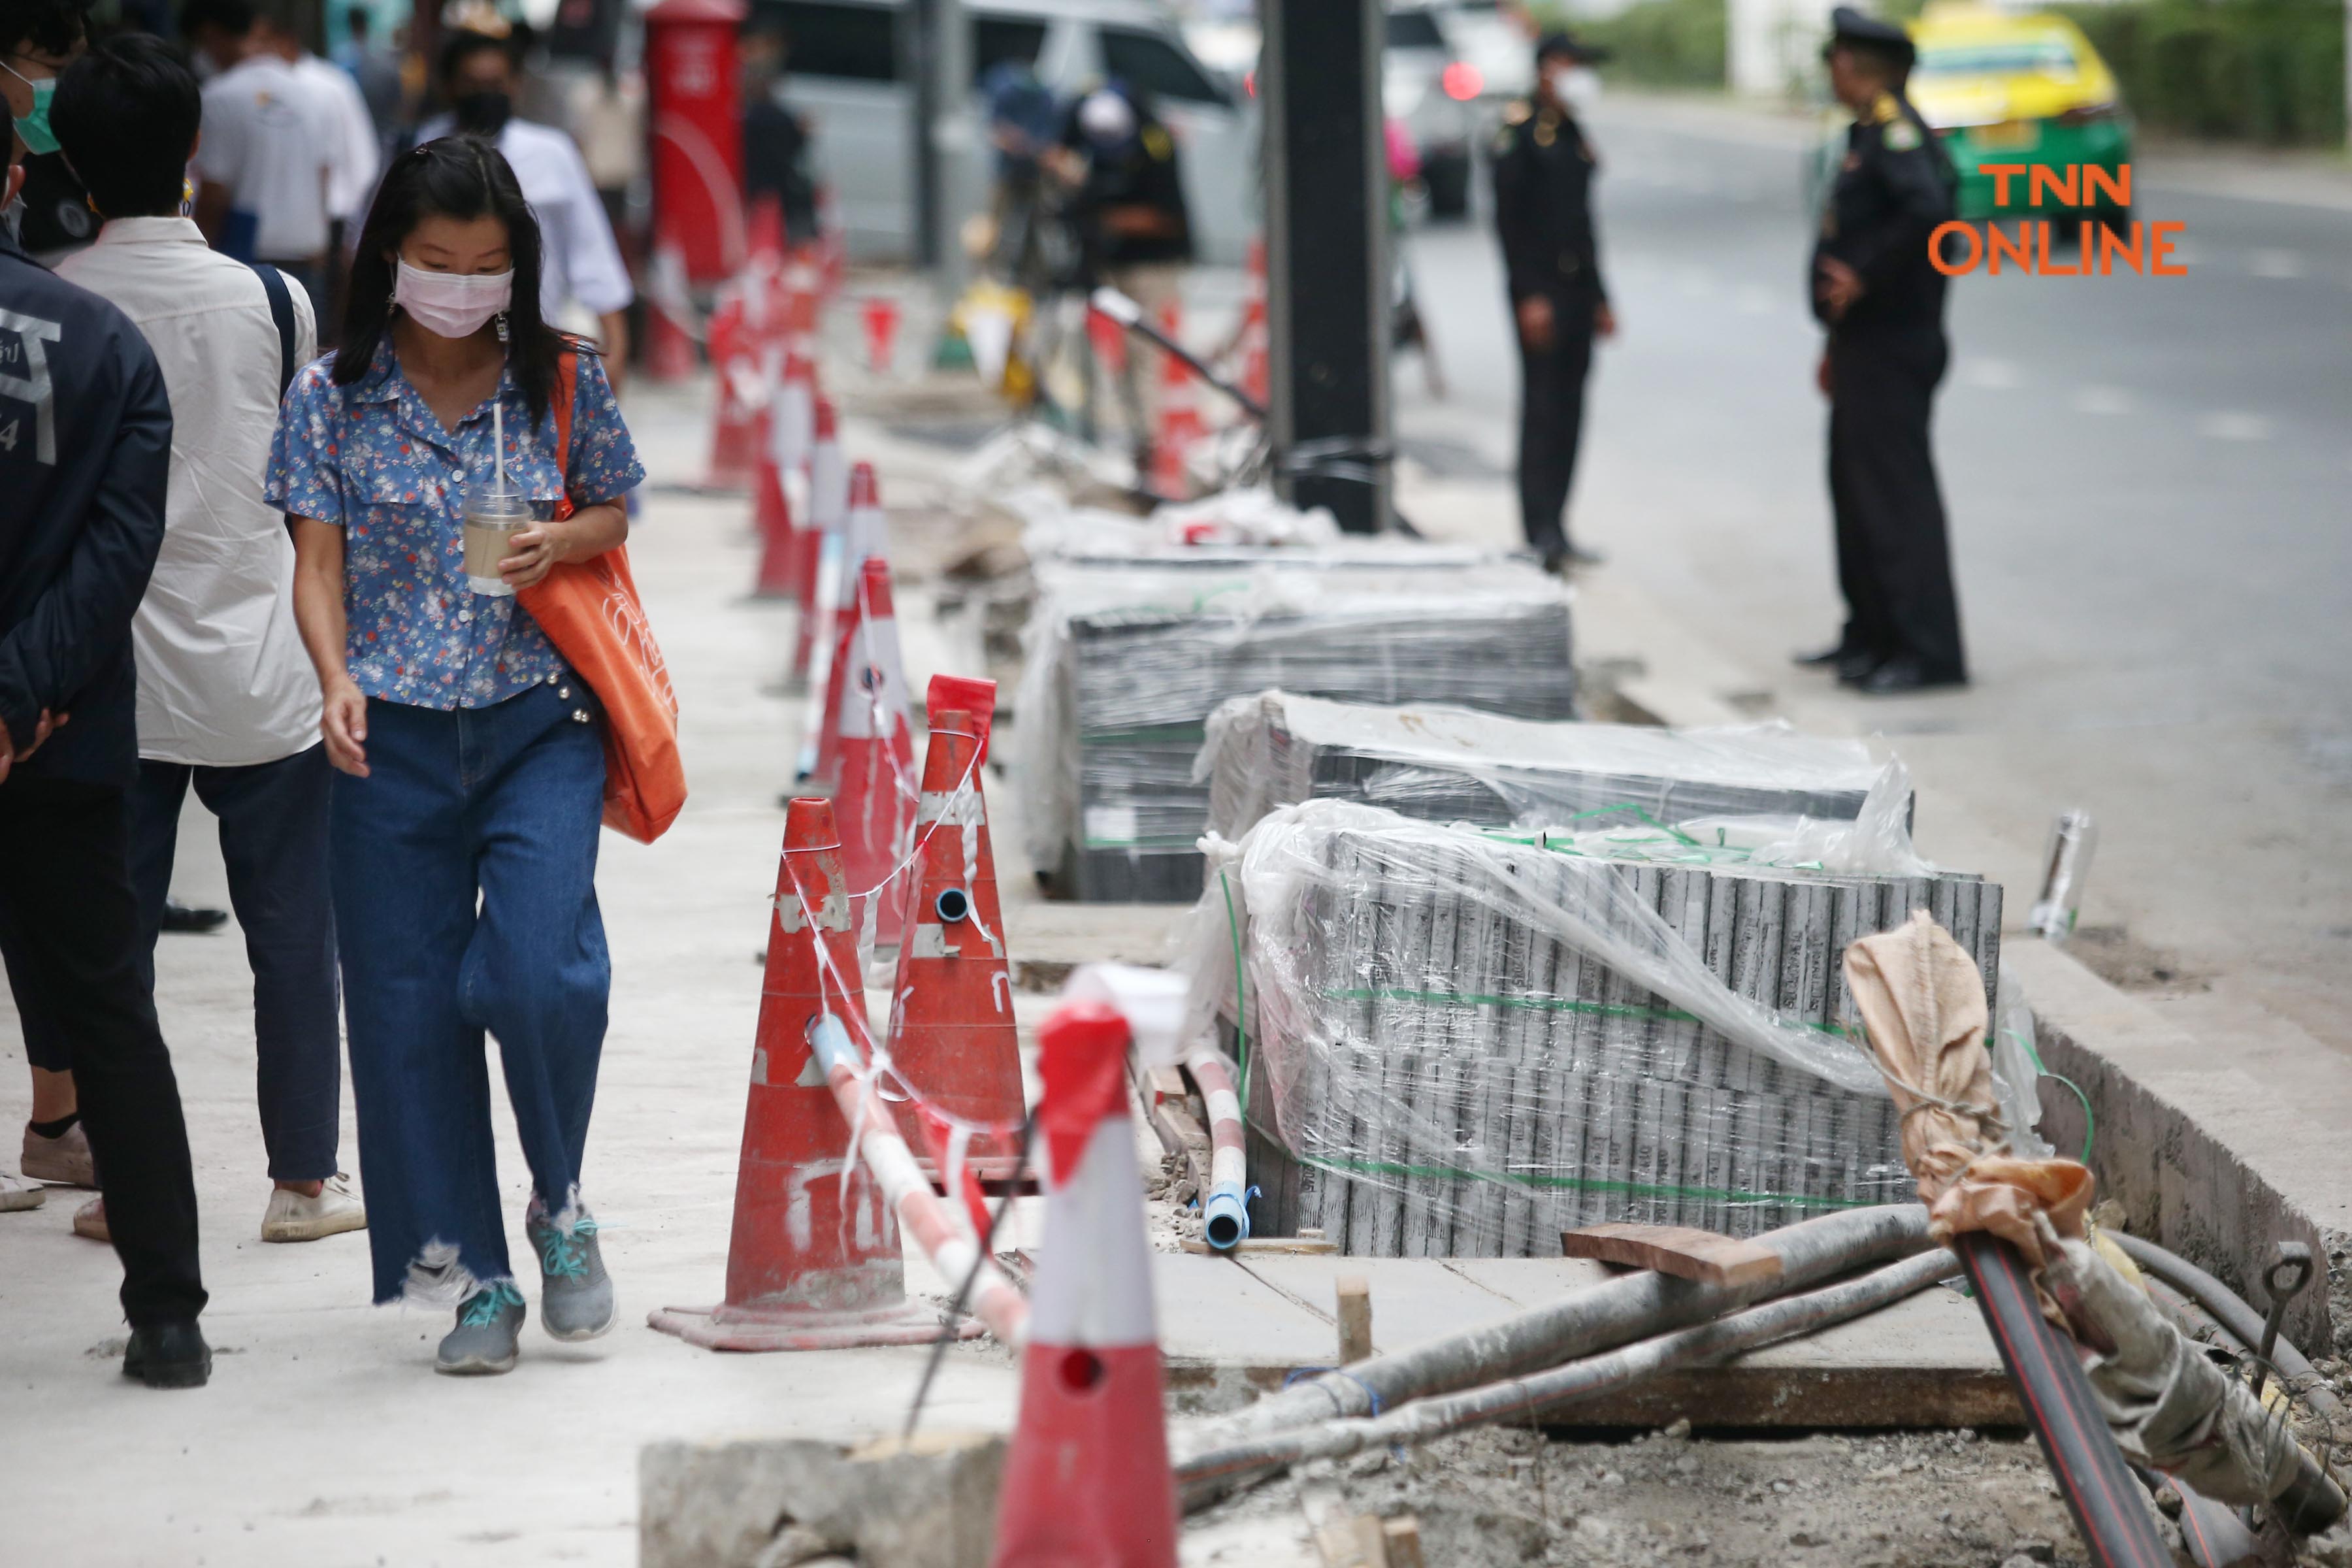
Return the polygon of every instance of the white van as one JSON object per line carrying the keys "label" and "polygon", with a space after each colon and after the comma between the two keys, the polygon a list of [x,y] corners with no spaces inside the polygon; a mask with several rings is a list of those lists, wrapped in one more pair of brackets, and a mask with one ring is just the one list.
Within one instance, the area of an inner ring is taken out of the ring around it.
{"label": "white van", "polygon": [[[1237,265],[1258,219],[1258,145],[1255,106],[1195,58],[1161,7],[1137,0],[967,0],[974,81],[1003,59],[1034,54],[1040,80],[1066,101],[1108,78],[1120,78],[1149,95],[1177,142],[1198,259]],[[813,120],[813,153],[818,178],[831,186],[853,258],[903,258],[912,250],[914,169],[911,133],[913,22],[908,0],[753,0],[751,27],[782,27],[788,47],[783,97]],[[986,189],[984,171],[973,188]]]}

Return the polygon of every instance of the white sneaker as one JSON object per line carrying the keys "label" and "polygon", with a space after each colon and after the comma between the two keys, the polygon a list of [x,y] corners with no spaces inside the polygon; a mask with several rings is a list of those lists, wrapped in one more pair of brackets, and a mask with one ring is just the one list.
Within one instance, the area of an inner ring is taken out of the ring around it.
{"label": "white sneaker", "polygon": [[13,1174],[0,1173],[0,1212],[28,1210],[41,1206],[46,1199],[46,1186]]}
{"label": "white sneaker", "polygon": [[110,1234],[102,1196],[88,1202],[76,1211],[71,1226],[73,1234],[102,1243],[110,1243]]}
{"label": "white sneaker", "polygon": [[315,1240],[336,1234],[365,1228],[367,1221],[363,1204],[352,1190],[349,1175],[339,1173],[324,1181],[315,1197],[282,1187],[273,1189],[259,1234],[263,1241],[289,1243]]}

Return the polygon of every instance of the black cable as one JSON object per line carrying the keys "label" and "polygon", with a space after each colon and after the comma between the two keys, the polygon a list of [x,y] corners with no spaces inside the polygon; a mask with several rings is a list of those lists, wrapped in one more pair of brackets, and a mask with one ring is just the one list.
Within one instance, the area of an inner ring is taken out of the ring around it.
{"label": "black cable", "polygon": [[958,1338],[957,1328],[981,1270],[993,1256],[993,1243],[1004,1218],[1019,1196],[1019,1186],[1027,1168],[1035,1119],[1034,1110],[1026,1116],[1020,1131],[1015,1164],[1005,1197],[991,1215],[986,1232],[980,1239],[973,1265],[963,1279],[942,1322],[940,1335],[935,1341],[909,1410],[902,1436],[911,1440],[930,1387],[942,1363],[947,1347]]}

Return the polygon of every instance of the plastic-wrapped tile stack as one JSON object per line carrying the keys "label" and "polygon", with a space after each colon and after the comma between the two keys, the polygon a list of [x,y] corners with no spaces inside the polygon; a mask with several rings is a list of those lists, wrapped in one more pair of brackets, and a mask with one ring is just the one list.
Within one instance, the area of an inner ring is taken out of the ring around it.
{"label": "plastic-wrapped tile stack", "polygon": [[1849,821],[1858,815],[1882,768],[1861,742],[1803,735],[1783,721],[1682,731],[1632,725],[1530,722],[1428,704],[1386,707],[1334,702],[1281,690],[1230,700],[1213,713],[1194,773],[1209,783],[1211,830],[1235,841],[1273,807],[1312,798],[1358,799],[1422,819],[1493,826],[1562,823],[1586,816],[1615,825],[1723,816],[1783,816]]}
{"label": "plastic-wrapped tile stack", "polygon": [[1247,563],[1205,562],[1046,563],[1038,568],[1039,605],[1029,627],[1029,661],[1017,699],[1014,751],[1031,860],[1074,897],[1089,901],[1186,901],[1200,895],[1203,878],[1195,842],[1207,826],[1209,788],[1192,773],[1209,715],[1227,699],[1273,687],[1365,702],[1432,701],[1538,721],[1573,718],[1575,693],[1567,598],[1559,584],[1528,567],[1446,551],[1410,552],[1392,547],[1362,553],[1270,552]]}
{"label": "plastic-wrapped tile stack", "polygon": [[1846,1026],[1843,946],[1926,908],[1975,956],[1990,984],[1997,972],[2000,889],[1974,877],[1840,875],[1741,864],[1738,855],[1667,842],[1667,858],[1635,862],[1580,854],[1533,838],[1438,826],[1351,803],[1318,800],[1269,816],[1243,844],[1250,1048],[1250,1180],[1261,1187],[1253,1229],[1274,1236],[1318,1226],[1348,1253],[1380,1256],[1557,1256],[1559,1231],[1607,1219],[1684,1225],[1744,1236],[1842,1205],[1903,1200],[1910,1194],[1891,1100]]}

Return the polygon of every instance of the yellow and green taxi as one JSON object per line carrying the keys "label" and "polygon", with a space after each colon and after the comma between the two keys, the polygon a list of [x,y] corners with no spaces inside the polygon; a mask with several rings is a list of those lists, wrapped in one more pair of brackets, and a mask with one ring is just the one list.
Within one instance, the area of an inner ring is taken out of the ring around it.
{"label": "yellow and green taxi", "polygon": [[2030,206],[2026,179],[2011,178],[2007,208],[1997,206],[1995,179],[1979,171],[1987,164],[2043,165],[2084,192],[2083,204],[2072,211],[2119,223],[2129,216],[2077,174],[2071,183],[2063,177],[2086,165],[2114,173],[2130,161],[2132,127],[2112,72],[2076,26],[2060,16],[2003,12],[1977,5],[1931,5],[1909,28],[1918,54],[1907,94],[1927,125],[1937,132],[1959,175],[1958,216],[1970,221],[2000,216],[2058,216],[2053,205]]}

